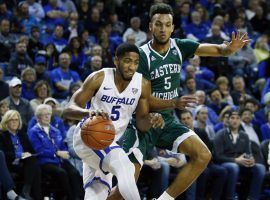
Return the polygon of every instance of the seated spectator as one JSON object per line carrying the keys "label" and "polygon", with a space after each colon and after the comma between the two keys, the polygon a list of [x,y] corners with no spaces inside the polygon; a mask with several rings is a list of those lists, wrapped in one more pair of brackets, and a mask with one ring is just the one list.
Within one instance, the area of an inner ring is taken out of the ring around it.
{"label": "seated spectator", "polygon": [[31,100],[35,98],[34,89],[36,82],[36,74],[34,68],[28,67],[23,70],[21,75],[22,85],[22,97],[30,101]]}
{"label": "seated spectator", "polygon": [[257,126],[252,124],[253,117],[253,113],[250,109],[246,108],[245,108],[240,111],[241,123],[240,130],[242,130],[248,135],[249,139],[249,140],[255,142],[259,147],[262,140],[262,136],[261,134],[260,127]]}
{"label": "seated spectator", "polygon": [[57,5],[58,7],[63,9],[69,13],[76,12],[77,14],[77,10],[73,1],[69,0],[57,0]]}
{"label": "seated spectator", "polygon": [[[53,35],[48,38],[46,45],[49,43],[53,43],[54,44],[56,48],[58,53],[61,53],[63,49],[67,46],[68,43],[66,39],[64,38],[63,37],[64,29],[63,25],[57,24],[54,30],[54,31]],[[52,0],[50,1],[55,1],[53,0]]]}
{"label": "seated spectator", "polygon": [[85,64],[86,57],[85,53],[83,51],[80,39],[79,37],[72,37],[68,45],[63,51],[69,53],[71,57],[70,69],[75,71],[79,73],[80,74],[82,73],[84,62]]}
{"label": "seated spectator", "polygon": [[185,80],[185,84],[182,93],[181,91],[181,95],[191,95],[195,94],[196,90],[197,90],[197,86],[196,83],[195,78],[191,77],[187,77]]}
{"label": "seated spectator", "polygon": [[269,39],[268,41],[268,36],[266,35],[262,35],[262,36],[258,38],[255,44],[254,49],[254,51],[253,49],[257,62],[259,63],[265,60],[270,57],[270,52],[269,54],[270,48],[268,43]]}
{"label": "seated spectator", "polygon": [[48,65],[48,70],[50,71],[54,69],[58,66],[58,57],[59,55],[55,45],[53,44],[55,43],[48,43],[45,47],[46,55],[48,58],[48,62],[47,67]]}
{"label": "seated spectator", "polygon": [[231,108],[231,106],[227,104],[229,103],[223,102],[222,101],[222,97],[220,91],[216,88],[212,89],[209,93],[210,100],[211,102],[207,105],[215,111],[218,116],[224,109],[228,109],[228,107]]}
{"label": "seated spectator", "polygon": [[195,55],[193,58],[189,59],[190,66],[191,65],[195,67],[196,80],[197,79],[201,79],[211,82],[215,81],[214,80],[215,75],[212,71],[205,67],[201,66],[201,62],[200,57]]}
{"label": "seated spectator", "polygon": [[252,154],[250,145],[250,141],[247,134],[240,130],[240,122],[241,124],[240,116],[238,111],[232,111],[229,116],[229,128],[223,129],[219,132],[217,134],[214,140],[214,146],[217,162],[227,169],[228,174],[227,179],[227,187],[225,191],[226,197],[228,199],[232,199],[236,198],[236,185],[239,177],[251,177],[250,187],[248,189],[248,195],[250,199],[259,199],[260,197],[261,187],[264,179],[265,171],[265,166],[262,164],[256,163]]}
{"label": "seated spectator", "polygon": [[63,37],[70,42],[71,39],[75,37],[79,37],[79,34],[83,28],[82,25],[78,20],[78,14],[77,12],[73,12],[69,14],[69,16],[68,23],[69,23],[67,28],[64,32],[64,33]]}
{"label": "seated spectator", "polygon": [[37,107],[35,114],[38,122],[35,126],[30,129],[28,133],[29,137],[34,149],[38,154],[38,160],[43,172],[50,175],[54,177],[54,180],[56,180],[62,188],[65,196],[68,200],[76,200],[82,198],[83,194],[82,189],[82,179],[80,175],[76,169],[68,162],[69,157],[70,157],[66,146],[59,130],[54,127],[50,125],[52,113],[52,108],[48,105],[42,104]]}
{"label": "seated spectator", "polygon": [[29,35],[31,32],[31,28],[34,26],[39,26],[39,24],[37,20],[33,16],[29,15],[29,6],[27,2],[25,1],[23,1],[18,4],[18,9],[17,18],[19,22],[22,29],[21,32],[25,33]]}
{"label": "seated spectator", "polygon": [[232,80],[233,85],[233,89],[231,93],[231,95],[233,99],[234,105],[238,106],[239,105],[244,102],[244,100],[251,97],[251,92],[246,88],[244,78],[241,76],[234,76]]}
{"label": "seated spectator", "polygon": [[28,50],[28,54],[33,61],[39,50],[43,50],[44,49],[44,45],[41,43],[40,36],[40,32],[39,27],[35,26],[34,25],[31,29],[31,33],[29,41],[29,44],[27,50]]}
{"label": "seated spectator", "polygon": [[3,1],[0,1],[0,20],[4,19],[8,19],[10,21],[14,20],[14,16],[12,12],[11,11],[7,9],[7,2]]}
{"label": "seated spectator", "polygon": [[[215,159],[212,159],[212,160],[208,165],[206,168],[199,177],[195,183],[196,184],[197,192],[195,191],[196,200],[197,199],[205,199],[206,197],[207,187],[210,180],[212,181],[211,188],[211,190],[207,190],[211,192],[211,199],[220,199],[222,196],[222,192],[223,192],[227,177],[227,172],[225,168],[221,166],[214,163]],[[190,111],[186,110],[181,110],[177,115],[180,121],[181,122],[185,125],[192,130],[194,130],[200,138],[207,146],[212,153],[213,153],[213,145],[212,141],[209,137],[205,129],[201,129],[200,127],[196,128],[193,125],[193,119],[192,114]]]}
{"label": "seated spectator", "polygon": [[260,108],[260,103],[254,98],[250,98],[246,100],[245,100],[243,104],[243,107],[251,110],[253,115],[252,124],[255,126],[259,127],[263,124],[267,122],[267,119],[265,114],[263,110],[261,109]]}
{"label": "seated spectator", "polygon": [[7,198],[10,200],[27,200],[17,194],[14,190],[15,186],[9,171],[5,160],[5,156],[3,152],[4,151],[0,151],[0,169],[1,173],[0,178],[0,183],[3,188]]}
{"label": "seated spectator", "polygon": [[35,63],[34,68],[36,73],[36,77],[37,81],[41,81],[41,80],[45,81],[51,86],[52,86],[51,77],[49,71],[47,69],[47,61],[45,57],[46,56],[41,55],[37,55],[39,56],[35,57]]}
{"label": "seated spectator", "polygon": [[26,0],[27,4],[28,2],[29,10],[29,15],[33,16],[38,22],[42,21],[42,20],[45,16],[45,15],[42,5],[38,2],[37,2],[34,0]]}
{"label": "seated spectator", "polygon": [[118,35],[122,35],[125,29],[125,23],[119,20],[118,15],[117,13],[113,12],[111,14],[110,12],[109,19],[109,20],[112,25],[112,31],[113,33],[117,33]]}
{"label": "seated spectator", "polygon": [[76,84],[72,84],[70,87],[70,89],[69,94],[65,100],[61,102],[61,107],[63,110],[68,103],[69,103],[70,99],[75,92],[80,88],[81,84],[75,83]]}
{"label": "seated spectator", "polygon": [[198,128],[204,130],[211,141],[215,136],[215,133],[212,125],[208,125],[207,123],[208,115],[208,111],[206,107],[202,105],[196,107],[195,114],[194,118],[195,118],[194,124],[194,128]]}
{"label": "seated spectator", "polygon": [[72,70],[70,70],[70,65],[71,59],[68,53],[61,53],[59,57],[59,67],[55,69],[51,72],[51,78],[53,83],[54,95],[52,95],[56,98],[64,99],[68,94],[70,87],[71,84],[76,83],[81,83],[81,81],[78,73]]}
{"label": "seated spectator", "polygon": [[[267,113],[267,123],[264,124],[260,127],[262,135],[262,140],[266,140],[270,139],[270,109]],[[0,105],[1,107],[1,103]]]}
{"label": "seated spectator", "polygon": [[90,61],[90,65],[89,62],[85,62],[84,69],[83,67],[83,72],[81,76],[81,79],[84,80],[93,72],[100,70],[102,67],[102,58],[100,56],[96,55],[97,56],[92,56]]}
{"label": "seated spectator", "polygon": [[228,104],[229,105],[233,106],[234,104],[233,105],[233,100],[230,94],[229,81],[227,77],[225,76],[221,76],[216,79],[216,84],[217,88],[220,92],[222,96],[222,102],[224,102]]}
{"label": "seated spectator", "polygon": [[41,173],[32,147],[26,133],[22,127],[22,121],[20,115],[16,110],[10,110],[6,112],[1,121],[1,125],[3,130],[3,132],[0,136],[1,137],[0,142],[0,148],[5,154],[8,167],[10,170],[18,175],[23,175],[24,183],[22,191],[22,196],[28,199],[32,199],[31,196],[35,199],[42,200],[41,185]]}
{"label": "seated spectator", "polygon": [[22,84],[21,80],[15,77],[9,82],[9,95],[5,100],[9,103],[10,109],[16,110],[20,113],[22,121],[22,125],[27,128],[27,124],[33,115],[33,111],[30,105],[29,101],[21,97],[22,91]]}
{"label": "seated spectator", "polygon": [[199,12],[195,11],[194,10],[191,14],[191,23],[188,24],[185,29],[184,29],[187,36],[187,38],[192,39],[197,41],[201,41],[205,39],[206,35],[207,35],[208,29],[207,25],[202,22],[202,17]]}
{"label": "seated spectator", "polygon": [[70,125],[70,128],[68,129],[65,141],[67,145],[69,154],[70,156],[69,161],[77,170],[80,174],[82,177],[83,175],[83,165],[82,161],[78,156],[75,151],[73,145],[73,137],[77,124],[77,122],[75,121],[73,121],[73,125]]}
{"label": "seated spectator", "polygon": [[34,66],[33,62],[27,53],[27,46],[25,42],[21,41],[21,42],[19,41],[16,45],[16,52],[11,56],[8,67],[8,74],[10,75],[19,77],[21,74],[22,70],[23,70],[27,67],[32,67]]}
{"label": "seated spectator", "polygon": [[[218,116],[213,109],[207,106],[206,95],[204,91],[202,90],[197,90],[195,93],[196,98],[197,96],[198,102],[197,106],[201,106],[200,105],[207,107],[208,113],[208,117],[207,124],[209,124],[216,125],[214,124],[218,123]],[[192,109],[193,117],[195,114],[195,110],[197,109]]]}
{"label": "seated spectator", "polygon": [[65,20],[68,16],[68,13],[62,8],[57,5],[57,0],[49,0],[47,5],[44,6],[45,17],[45,21],[49,29],[54,29],[57,24],[65,24]]}
{"label": "seated spectator", "polygon": [[46,81],[42,80],[40,81],[38,81],[35,86],[34,89],[35,98],[30,101],[30,105],[31,105],[33,111],[35,112],[37,106],[43,103],[46,98],[50,97],[51,91],[50,93],[51,89],[49,85]]}
{"label": "seated spectator", "polygon": [[2,18],[0,24],[0,43],[4,44],[5,47],[11,52],[13,52],[15,48],[16,43],[18,42],[18,38],[15,34],[11,33],[10,28],[11,27],[10,23],[11,23],[9,19],[5,18]]}
{"label": "seated spectator", "polygon": [[141,23],[141,21],[139,17],[134,17],[130,19],[130,27],[124,32],[123,37],[123,41],[126,42],[127,38],[127,36],[131,34],[135,36],[135,40],[136,40],[135,44],[138,46],[141,46],[142,43],[146,41],[147,37],[146,33],[140,29]]}
{"label": "seated spectator", "polygon": [[[59,130],[63,139],[67,138],[66,137],[66,131],[64,123],[62,118],[59,117],[59,115],[57,115],[61,109],[60,107],[59,109],[59,104],[56,99],[49,97],[45,99],[43,103],[44,104],[51,106],[53,112],[51,118],[52,116],[50,123],[53,127]],[[38,120],[36,116],[33,116],[31,120],[29,121],[28,126],[28,131],[38,123]]]}
{"label": "seated spectator", "polygon": [[[92,7],[90,10],[89,17],[88,15],[86,19],[83,19],[84,28],[88,30],[90,35],[92,35],[97,36],[98,34],[99,29],[101,26],[103,22],[102,18],[101,18],[99,9],[96,7]],[[82,1],[82,3],[81,6],[83,3]]]}
{"label": "seated spectator", "polygon": [[214,129],[215,133],[216,133],[222,129],[227,128],[228,128],[229,124],[229,115],[231,111],[229,110],[226,111],[220,114],[220,120],[219,120],[220,122],[214,125]]}
{"label": "seated spectator", "polygon": [[1,121],[4,115],[9,109],[9,105],[7,101],[3,100],[1,100],[0,103],[0,121]]}
{"label": "seated spectator", "polygon": [[91,53],[91,49],[94,45],[94,42],[95,44],[97,39],[94,37],[89,36],[89,34],[88,30],[84,29],[79,35],[79,36],[81,40],[81,42],[82,48],[84,52],[88,57]]}
{"label": "seated spectator", "polygon": [[9,96],[9,87],[7,83],[3,80],[5,75],[4,72],[4,71],[0,66],[0,92],[1,90],[0,95],[0,100],[1,100]]}

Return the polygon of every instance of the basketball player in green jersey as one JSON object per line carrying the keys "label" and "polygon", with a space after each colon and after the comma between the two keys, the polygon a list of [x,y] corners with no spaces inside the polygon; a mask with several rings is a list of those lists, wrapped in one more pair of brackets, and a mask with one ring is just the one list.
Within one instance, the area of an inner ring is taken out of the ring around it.
{"label": "basketball player in green jersey", "polygon": [[[174,181],[169,187],[157,200],[173,200],[188,188],[192,183],[201,173],[205,168],[211,158],[211,155],[207,148],[194,132],[175,120],[171,110],[173,106],[178,100],[179,93],[178,89],[180,84],[180,73],[183,61],[195,55],[202,56],[227,56],[232,54],[242,48],[249,41],[246,33],[232,33],[231,41],[220,45],[212,44],[203,44],[187,39],[174,39],[170,38],[174,29],[173,20],[173,12],[171,7],[166,4],[154,4],[150,10],[150,20],[149,28],[153,35],[153,40],[144,45],[140,49],[140,63],[138,71],[142,73],[145,78],[151,81],[152,88],[153,102],[150,98],[150,109],[157,110],[168,109],[160,112],[165,120],[165,127],[162,129],[150,129],[146,134],[142,134],[137,131],[134,126],[126,129],[123,147],[127,153],[130,153],[130,160],[134,163],[136,170],[135,178],[138,178],[143,159],[145,159],[145,155],[155,146],[178,152],[183,153],[190,158],[189,162],[185,165],[179,173]],[[121,199],[116,189],[109,199]],[[160,98],[166,100],[171,103],[165,104],[160,104],[154,98]],[[138,133],[137,136],[134,132]]]}

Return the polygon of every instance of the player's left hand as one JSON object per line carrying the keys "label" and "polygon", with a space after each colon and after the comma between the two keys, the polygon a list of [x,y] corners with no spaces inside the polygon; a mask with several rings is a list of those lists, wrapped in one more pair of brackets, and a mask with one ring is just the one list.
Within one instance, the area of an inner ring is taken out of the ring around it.
{"label": "player's left hand", "polygon": [[165,124],[164,120],[161,114],[157,113],[149,113],[150,118],[150,122],[153,128],[159,128],[164,129],[162,128],[166,125]]}
{"label": "player's left hand", "polygon": [[236,52],[237,51],[250,42],[250,40],[249,40],[247,32],[242,33],[239,31],[236,32],[238,33],[232,32],[231,41],[232,42],[224,42],[227,46],[226,48],[232,52]]}

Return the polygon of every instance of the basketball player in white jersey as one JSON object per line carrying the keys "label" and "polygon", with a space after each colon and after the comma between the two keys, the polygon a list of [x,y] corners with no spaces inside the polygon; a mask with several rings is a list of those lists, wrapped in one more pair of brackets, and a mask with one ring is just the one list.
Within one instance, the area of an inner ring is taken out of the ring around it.
{"label": "basketball player in white jersey", "polygon": [[[95,150],[91,149],[84,144],[80,135],[80,126],[83,122],[77,126],[73,141],[74,148],[79,157],[83,160],[84,166],[83,176],[85,191],[85,199],[90,200],[102,200],[107,198],[112,186],[112,176],[116,175],[120,192],[124,199],[131,200],[136,200],[140,199],[139,194],[134,177],[135,170],[134,166],[130,161],[128,157],[120,146],[116,142],[124,132],[134,111],[136,111],[136,127],[143,132],[147,131],[150,127],[157,128],[161,128],[164,124],[162,117],[158,114],[149,113],[149,100],[151,91],[149,82],[144,79],[141,74],[136,72],[139,62],[139,51],[136,46],[124,43],[119,46],[116,51],[115,63],[116,69],[110,68],[105,68],[99,71],[92,73],[85,81],[81,87],[72,97],[68,106],[63,113],[64,117],[79,120],[90,117],[93,112],[104,117],[109,116],[113,122],[117,134],[113,143],[108,147],[102,150]],[[86,105],[91,101],[91,105],[90,109],[86,109]],[[99,110],[103,109],[101,114]]]}

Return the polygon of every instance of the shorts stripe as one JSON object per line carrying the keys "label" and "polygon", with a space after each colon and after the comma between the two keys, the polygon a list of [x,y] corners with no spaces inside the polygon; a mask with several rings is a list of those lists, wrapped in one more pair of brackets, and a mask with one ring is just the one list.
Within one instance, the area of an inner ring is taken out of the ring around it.
{"label": "shorts stripe", "polygon": [[109,173],[109,172],[104,171],[102,168],[102,164],[104,159],[107,154],[109,154],[110,151],[117,148],[122,148],[119,146],[110,146],[102,150],[93,150],[100,159],[99,166],[100,169],[105,175]]}
{"label": "shorts stripe", "polygon": [[109,192],[108,190],[109,193],[111,190],[110,184],[108,183],[104,180],[99,177],[94,177],[93,179],[88,182],[84,185],[84,189],[86,189],[88,187],[96,180],[108,187]]}

